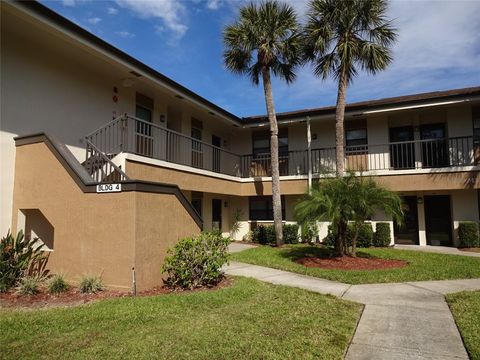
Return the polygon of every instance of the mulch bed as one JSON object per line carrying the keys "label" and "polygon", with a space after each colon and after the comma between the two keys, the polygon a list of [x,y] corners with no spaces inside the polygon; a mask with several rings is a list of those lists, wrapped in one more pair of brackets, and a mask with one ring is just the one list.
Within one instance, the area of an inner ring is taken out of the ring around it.
{"label": "mulch bed", "polygon": [[[92,294],[86,294],[80,293],[78,289],[71,287],[67,292],[55,295],[43,292],[33,295],[22,295],[16,294],[14,290],[3,293],[0,293],[0,308],[33,309],[60,307],[68,307],[81,305],[95,301],[106,299],[115,298],[133,297],[133,293],[110,290],[105,290]],[[174,293],[187,293],[191,292],[215,290],[230,287],[233,283],[232,277],[226,277],[214,287],[197,288],[192,290],[174,289],[163,287],[158,287],[137,293],[137,297],[164,295]]]}
{"label": "mulch bed", "polygon": [[314,267],[326,269],[343,270],[372,270],[396,268],[402,268],[409,264],[407,261],[401,260],[381,259],[377,258],[353,257],[345,256],[343,257],[328,258],[308,257],[298,259],[296,262],[308,267]]}

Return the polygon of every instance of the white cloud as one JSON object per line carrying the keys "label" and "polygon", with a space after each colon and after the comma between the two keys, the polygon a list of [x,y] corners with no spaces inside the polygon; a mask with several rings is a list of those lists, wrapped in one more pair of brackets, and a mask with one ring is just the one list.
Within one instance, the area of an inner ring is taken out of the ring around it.
{"label": "white cloud", "polygon": [[136,35],[135,34],[128,31],[117,31],[119,32],[115,32],[115,34],[121,37],[126,38],[134,38]]}
{"label": "white cloud", "polygon": [[107,13],[110,15],[114,15],[118,14],[118,9],[111,7],[110,6],[107,10]]}
{"label": "white cloud", "polygon": [[157,18],[161,20],[164,27],[173,32],[179,38],[183,36],[188,29],[185,19],[186,17],[186,10],[183,4],[177,0],[116,0],[116,3],[121,7],[129,9],[141,18]]}
{"label": "white cloud", "polygon": [[98,17],[91,17],[93,18],[88,18],[87,20],[89,23],[94,25],[99,23],[99,21],[100,23],[102,19]]}
{"label": "white cloud", "polygon": [[206,5],[208,9],[213,10],[217,10],[220,6],[221,1],[219,0],[208,0]]}
{"label": "white cloud", "polygon": [[64,6],[71,7],[75,6],[75,0],[62,0],[62,5]]}

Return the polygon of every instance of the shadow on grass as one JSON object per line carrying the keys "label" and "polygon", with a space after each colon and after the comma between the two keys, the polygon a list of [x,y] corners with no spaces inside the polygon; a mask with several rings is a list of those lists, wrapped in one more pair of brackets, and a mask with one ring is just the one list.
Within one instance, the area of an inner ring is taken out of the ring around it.
{"label": "shadow on grass", "polygon": [[[305,258],[314,258],[327,259],[336,258],[333,248],[322,246],[323,247],[315,246],[298,246],[296,247],[289,247],[282,249],[279,253],[281,257],[288,259],[294,262],[300,259]],[[370,254],[357,250],[357,257],[368,258],[373,258]]]}

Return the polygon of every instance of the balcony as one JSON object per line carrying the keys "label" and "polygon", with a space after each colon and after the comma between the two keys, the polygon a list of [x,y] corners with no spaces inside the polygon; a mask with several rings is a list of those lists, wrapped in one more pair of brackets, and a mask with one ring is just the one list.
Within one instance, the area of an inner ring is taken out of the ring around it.
{"label": "balcony", "polygon": [[[271,161],[270,154],[238,154],[131,116],[123,116],[114,120],[87,136],[87,144],[91,143],[111,159],[118,154],[124,152],[226,175],[245,178],[271,176]],[[345,168],[350,171],[377,173],[387,171],[393,173],[403,170],[425,170],[443,168],[456,168],[476,165],[480,155],[480,146],[475,144],[471,136],[409,141],[374,145],[350,146],[345,148]],[[280,176],[307,175],[308,171],[309,156],[307,150],[285,152],[279,154]],[[311,163],[312,173],[317,175],[334,173],[336,169],[335,147],[311,149]],[[87,145],[87,155],[91,152]]]}

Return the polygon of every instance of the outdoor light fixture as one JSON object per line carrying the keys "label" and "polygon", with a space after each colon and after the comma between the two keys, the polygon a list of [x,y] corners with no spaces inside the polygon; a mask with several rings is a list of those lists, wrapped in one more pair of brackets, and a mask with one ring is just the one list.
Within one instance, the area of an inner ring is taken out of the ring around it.
{"label": "outdoor light fixture", "polygon": [[160,121],[161,123],[165,123],[166,119],[166,116],[163,114],[161,114],[160,117]]}
{"label": "outdoor light fixture", "polygon": [[423,197],[417,197],[417,204],[423,204]]}

